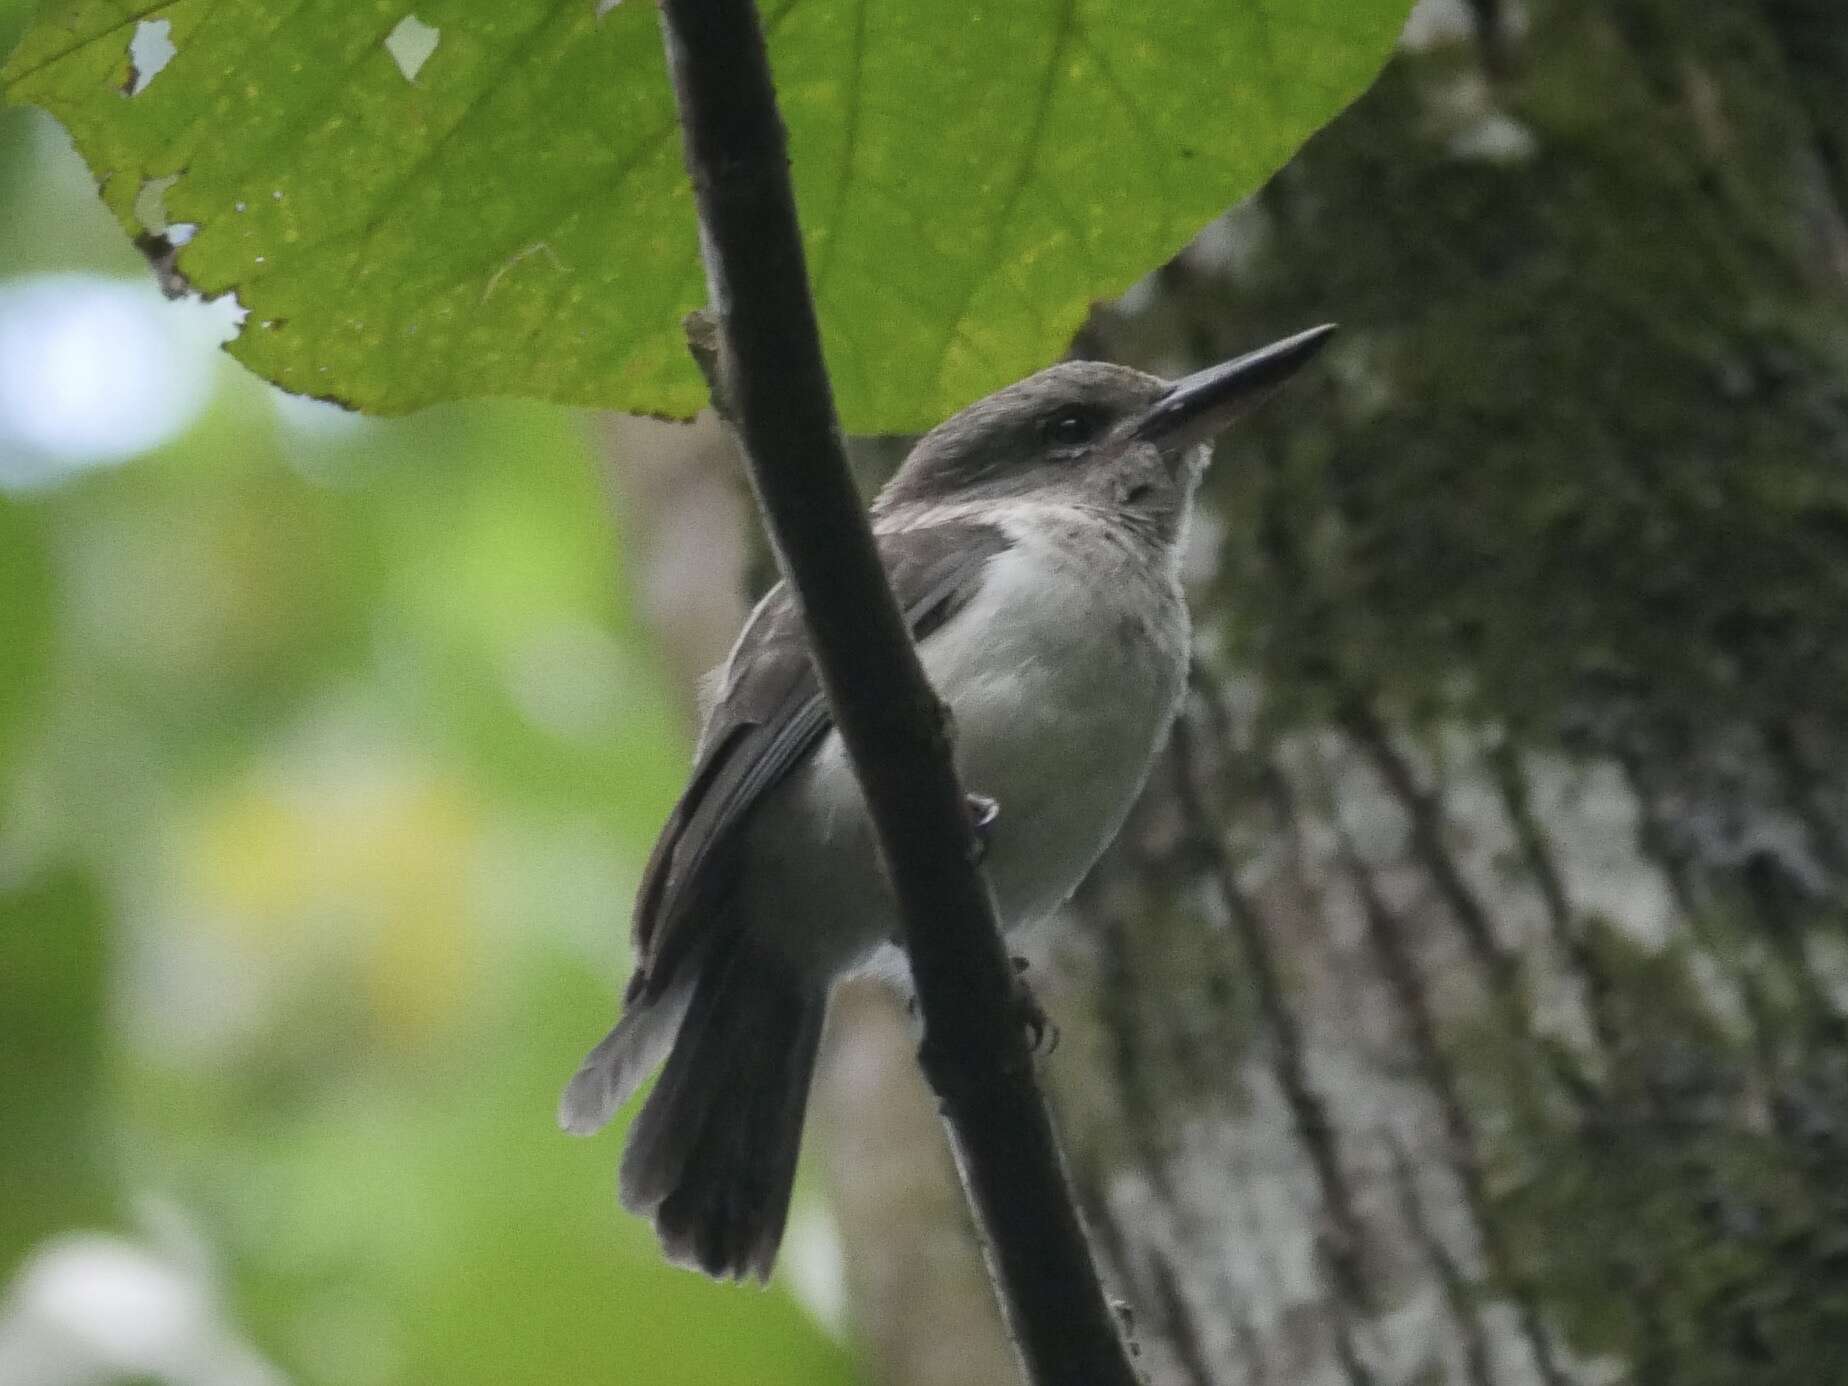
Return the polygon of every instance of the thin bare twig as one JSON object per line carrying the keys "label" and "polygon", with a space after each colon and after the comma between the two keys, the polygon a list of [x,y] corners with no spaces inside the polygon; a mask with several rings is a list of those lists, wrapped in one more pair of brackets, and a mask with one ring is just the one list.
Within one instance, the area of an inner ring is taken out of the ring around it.
{"label": "thin bare twig", "polygon": [[1032,1066],[1015,987],[951,758],[947,715],[928,683],[884,574],[845,462],[806,272],[781,125],[759,20],[751,0],[662,0],[661,17],[702,229],[711,304],[719,324],[716,372],[786,579],[800,601],[820,679],[869,805],[898,903],[924,1027],[919,1061],[940,1100],[1003,1306],[1027,1376],[1040,1386],[1134,1386],[1137,1381],[1092,1260]]}

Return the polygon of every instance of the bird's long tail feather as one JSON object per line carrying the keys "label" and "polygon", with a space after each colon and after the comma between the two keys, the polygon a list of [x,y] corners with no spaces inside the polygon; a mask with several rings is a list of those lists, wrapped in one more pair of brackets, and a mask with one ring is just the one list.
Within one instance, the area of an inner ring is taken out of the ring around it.
{"label": "bird's long tail feather", "polygon": [[607,1124],[665,1058],[681,1027],[693,988],[690,982],[679,982],[655,999],[633,998],[615,1027],[587,1056],[562,1093],[557,1112],[559,1125],[573,1134],[590,1135]]}
{"label": "bird's long tail feather", "polygon": [[826,1007],[826,991],[797,978],[786,964],[742,939],[704,959],[662,1076],[632,1126],[621,1170],[621,1194],[625,1207],[653,1219],[668,1258],[716,1277],[768,1279],[786,1222],[807,1101]]}

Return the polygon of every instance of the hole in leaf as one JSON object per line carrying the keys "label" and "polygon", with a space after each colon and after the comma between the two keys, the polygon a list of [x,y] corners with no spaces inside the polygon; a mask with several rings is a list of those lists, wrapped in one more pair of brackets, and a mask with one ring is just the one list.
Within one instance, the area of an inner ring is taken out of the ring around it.
{"label": "hole in leaf", "polygon": [[440,39],[440,30],[422,22],[413,14],[406,14],[384,40],[384,45],[407,81],[413,81],[436,48]]}
{"label": "hole in leaf", "polygon": [[135,236],[135,244],[147,260],[163,293],[172,300],[189,296],[196,291],[178,265],[178,251],[196,237],[199,224],[190,222],[169,222],[165,199],[167,193],[179,180],[179,173],[144,180],[137,190],[132,206],[134,216],[143,229]]}
{"label": "hole in leaf", "polygon": [[600,19],[619,4],[621,0],[597,0],[596,11],[596,17]]}
{"label": "hole in leaf", "polygon": [[139,21],[129,44],[129,75],[124,91],[131,98],[143,92],[176,55],[177,49],[171,40],[171,22],[165,19]]}

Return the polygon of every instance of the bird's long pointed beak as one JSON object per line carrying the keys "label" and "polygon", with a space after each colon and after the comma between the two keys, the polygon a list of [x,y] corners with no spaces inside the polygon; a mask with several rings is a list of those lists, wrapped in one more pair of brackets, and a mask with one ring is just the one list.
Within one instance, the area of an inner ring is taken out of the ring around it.
{"label": "bird's long pointed beak", "polygon": [[1237,417],[1258,404],[1317,354],[1336,331],[1336,324],[1323,324],[1185,377],[1171,384],[1136,425],[1136,436],[1169,449],[1185,448],[1218,435]]}

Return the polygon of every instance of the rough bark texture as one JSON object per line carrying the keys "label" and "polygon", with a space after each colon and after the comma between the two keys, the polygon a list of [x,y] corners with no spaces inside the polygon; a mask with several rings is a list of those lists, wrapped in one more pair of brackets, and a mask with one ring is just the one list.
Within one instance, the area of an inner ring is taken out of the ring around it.
{"label": "rough bark texture", "polygon": [[[1175,373],[1327,317],[1346,325],[1318,382],[1299,384],[1221,449],[1198,551],[1199,668],[1194,695],[1132,827],[1075,903],[1040,989],[1065,1038],[1045,1067],[1090,1218],[1135,1321],[1155,1383],[1784,1384],[1848,1380],[1848,92],[1848,27],[1839,0],[1426,0],[1382,82],[1267,188],[1126,303],[1097,315],[1082,349]],[[937,1148],[913,1139],[912,1183],[892,1170],[894,1139],[876,1176],[909,1196],[868,1196],[864,1162],[833,1162],[869,1345],[886,1382],[943,1382],[943,1345],[981,1356],[969,1295],[936,1297],[919,1258]],[[862,1150],[916,1117],[916,1079],[897,1063],[877,1096],[854,1044],[822,1110]]]}

